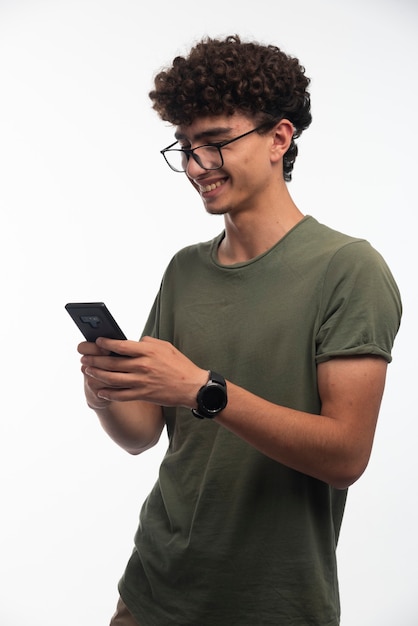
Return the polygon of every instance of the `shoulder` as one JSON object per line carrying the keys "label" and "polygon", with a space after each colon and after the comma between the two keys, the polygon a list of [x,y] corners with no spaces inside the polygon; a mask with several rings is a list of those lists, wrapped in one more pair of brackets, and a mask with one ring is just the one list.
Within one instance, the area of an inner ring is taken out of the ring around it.
{"label": "shoulder", "polygon": [[356,267],[380,268],[385,272],[389,271],[387,265],[381,254],[366,239],[349,235],[331,228],[319,222],[313,217],[308,216],[302,224],[299,241],[299,246],[303,242],[302,250],[306,253],[307,257],[322,263],[332,269],[336,270],[346,268],[352,270]]}
{"label": "shoulder", "polygon": [[300,224],[301,235],[309,245],[311,247],[317,247],[320,245],[323,250],[329,253],[354,244],[370,245],[365,239],[349,235],[345,233],[341,232],[321,223],[311,216],[307,216]]}

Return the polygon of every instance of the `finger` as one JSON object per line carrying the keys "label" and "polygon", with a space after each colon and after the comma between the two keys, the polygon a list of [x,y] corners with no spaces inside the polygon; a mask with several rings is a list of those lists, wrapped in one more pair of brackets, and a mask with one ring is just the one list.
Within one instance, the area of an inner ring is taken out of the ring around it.
{"label": "finger", "polygon": [[109,351],[99,347],[96,343],[84,341],[77,346],[77,350],[80,354],[85,355],[105,355],[109,354]]}
{"label": "finger", "polygon": [[109,352],[119,354],[125,356],[138,356],[141,352],[138,341],[125,340],[111,339],[103,337],[99,337],[96,341],[96,345],[101,348]]}
{"label": "finger", "polygon": [[147,343],[151,343],[155,342],[156,343],[162,341],[150,336],[144,335],[141,339],[141,341]]}
{"label": "finger", "polygon": [[98,382],[104,386],[118,389],[125,388],[138,388],[138,382],[134,375],[131,375],[125,372],[118,372],[110,370],[101,369],[90,366],[86,366],[84,370],[84,374]]}
{"label": "finger", "polygon": [[87,367],[96,368],[99,370],[104,370],[110,372],[122,372],[126,373],[133,370],[132,369],[133,362],[132,357],[123,357],[120,355],[113,356],[106,354],[106,356],[93,354],[95,355],[84,354],[80,359],[82,366]]}
{"label": "finger", "polygon": [[138,394],[137,390],[132,389],[128,388],[114,388],[104,387],[106,388],[99,389],[96,393],[98,398],[112,402],[124,402],[138,399]]}

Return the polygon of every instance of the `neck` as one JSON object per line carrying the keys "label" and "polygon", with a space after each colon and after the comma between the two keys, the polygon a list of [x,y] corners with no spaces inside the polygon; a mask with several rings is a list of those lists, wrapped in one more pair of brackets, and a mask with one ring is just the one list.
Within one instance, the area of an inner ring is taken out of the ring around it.
{"label": "neck", "polygon": [[225,224],[225,237],[222,241],[218,251],[219,262],[225,265],[231,265],[236,263],[245,262],[262,254],[271,248],[304,217],[288,194],[284,201],[279,206],[262,208],[258,210],[239,213],[234,215],[229,213],[224,216]]}

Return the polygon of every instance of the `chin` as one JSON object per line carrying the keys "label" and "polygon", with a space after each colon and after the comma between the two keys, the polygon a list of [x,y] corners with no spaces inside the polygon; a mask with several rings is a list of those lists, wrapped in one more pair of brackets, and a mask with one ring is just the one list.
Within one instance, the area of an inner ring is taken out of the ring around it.
{"label": "chin", "polygon": [[213,215],[224,215],[230,212],[230,208],[222,206],[223,207],[217,207],[209,206],[205,204],[205,207],[208,214]]}

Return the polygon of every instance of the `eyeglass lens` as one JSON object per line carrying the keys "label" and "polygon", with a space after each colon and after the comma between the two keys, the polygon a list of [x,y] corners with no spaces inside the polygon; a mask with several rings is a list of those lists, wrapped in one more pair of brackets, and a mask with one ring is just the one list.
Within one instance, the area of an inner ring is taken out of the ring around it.
{"label": "eyeglass lens", "polygon": [[222,166],[222,158],[218,147],[208,145],[195,148],[191,154],[180,149],[172,149],[165,152],[164,155],[172,168],[177,171],[183,172],[186,171],[189,159],[194,157],[201,168],[209,170],[218,169]]}

